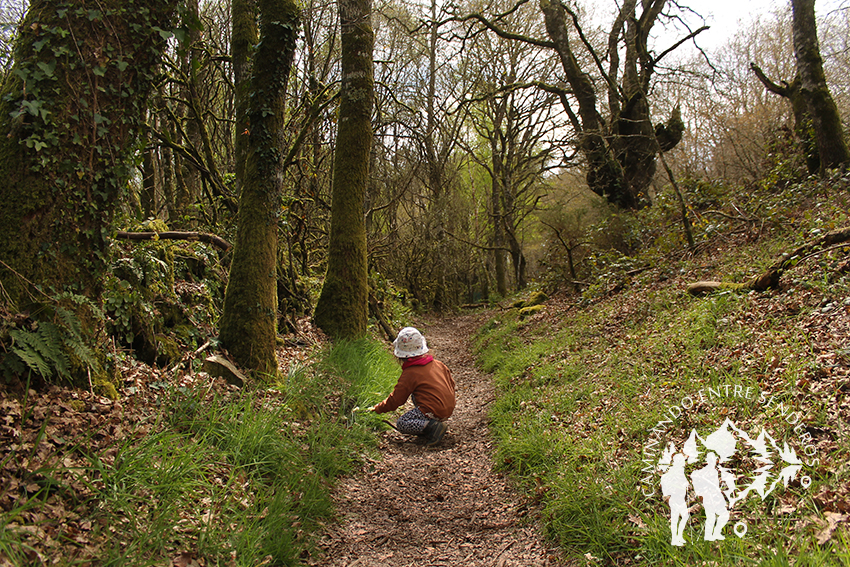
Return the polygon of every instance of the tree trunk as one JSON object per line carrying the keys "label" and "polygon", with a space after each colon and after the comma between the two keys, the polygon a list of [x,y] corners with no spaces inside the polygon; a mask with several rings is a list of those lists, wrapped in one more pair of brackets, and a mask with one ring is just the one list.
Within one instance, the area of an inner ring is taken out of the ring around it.
{"label": "tree trunk", "polygon": [[15,63],[0,91],[0,117],[3,134],[0,138],[0,257],[0,283],[6,299],[16,306],[26,302],[33,283],[47,290],[71,289],[98,298],[108,258],[107,239],[115,210],[133,172],[131,155],[136,151],[148,98],[166,42],[158,30],[169,29],[176,3],[163,0],[77,0],[61,6],[49,0],[33,0],[21,25],[15,53]]}
{"label": "tree trunk", "polygon": [[494,256],[494,264],[497,292],[502,299],[507,296],[508,290],[507,281],[506,254],[504,248],[504,233],[503,216],[501,200],[501,191],[499,183],[494,172],[491,191],[491,199],[493,230],[493,236],[492,245]]}
{"label": "tree trunk", "polygon": [[145,143],[145,147],[143,151],[142,174],[142,188],[140,196],[140,207],[142,215],[146,218],[151,218],[156,217],[158,210],[156,179],[156,169],[154,163],[154,149],[148,138]]}
{"label": "tree trunk", "polygon": [[368,304],[367,254],[364,209],[365,196],[369,181],[369,163],[373,134],[371,120],[373,104],[373,57],[374,35],[371,25],[371,0],[339,0],[342,47],[342,84],[334,167],[331,225],[327,273],[314,315],[315,323],[328,335],[335,338],[357,338],[366,334]]}
{"label": "tree trunk", "polygon": [[572,51],[567,30],[566,11],[561,3],[550,0],[539,0],[544,16],[547,32],[552,41],[579,107],[578,116],[580,120],[579,147],[587,160],[587,180],[591,190],[624,208],[632,208],[635,204],[634,199],[629,193],[622,168],[606,144],[605,137],[604,122],[597,109],[597,98],[595,88],[588,74],[583,71]]}
{"label": "tree trunk", "polygon": [[[196,26],[186,25],[185,49],[178,50],[181,75],[184,79],[179,85],[180,99],[187,102],[180,104],[179,114],[184,122],[186,139],[178,138],[177,142],[190,147],[201,148],[201,131],[203,127],[197,111],[195,96],[196,84],[196,69],[199,64],[196,52],[200,34]],[[178,209],[179,219],[173,219],[173,223],[183,228],[196,228],[199,221],[198,205],[201,195],[201,174],[197,167],[187,160],[180,160],[181,168],[180,175],[182,182],[178,189]],[[184,10],[183,17],[185,26],[187,19],[198,19],[198,0],[183,0]]]}
{"label": "tree trunk", "polygon": [[792,0],[792,22],[794,49],[798,75],[801,82],[801,93],[806,100],[816,139],[820,162],[821,172],[847,164],[850,160],[850,152],[844,138],[839,112],[826,83],[817,35],[814,5],[814,0]]}
{"label": "tree trunk", "polygon": [[820,171],[820,160],[817,147],[817,142],[812,131],[812,122],[808,107],[808,102],[804,97],[799,72],[789,84],[782,80],[783,85],[778,85],[768,78],[764,73],[755,63],[751,63],[750,67],[762,84],[771,92],[789,100],[791,104],[795,122],[794,131],[802,146],[805,156],[808,173],[814,175]]}
{"label": "tree trunk", "polygon": [[234,156],[235,190],[237,197],[241,194],[242,184],[245,178],[245,167],[249,136],[248,110],[250,91],[250,63],[254,45],[258,43],[258,35],[256,19],[256,0],[232,0],[231,5],[231,56],[234,78],[235,137]]}
{"label": "tree trunk", "polygon": [[[610,123],[606,124],[597,107],[596,89],[589,75],[581,68],[571,48],[568,31],[567,10],[563,3],[552,0],[540,0],[547,32],[558,55],[568,83],[578,104],[578,113],[573,122],[579,138],[579,148],[587,162],[587,183],[592,190],[620,208],[633,209],[641,206],[656,169],[656,157],[659,146],[666,152],[681,140],[684,124],[676,114],[664,125],[653,128],[647,94],[655,63],[650,57],[647,48],[648,35],[667,0],[625,0],[609,36],[610,71],[607,80]],[[625,42],[625,59],[621,86],[617,85],[619,56],[618,50],[621,35]],[[665,138],[662,144],[655,138],[660,132]],[[562,97],[566,110],[571,113],[566,97]],[[638,5],[643,9],[638,17],[635,12]]]}
{"label": "tree trunk", "polygon": [[248,138],[248,152],[238,214],[238,225],[233,258],[220,326],[220,340],[238,364],[244,368],[269,376],[277,376],[276,344],[278,220],[281,208],[284,146],[285,95],[287,83],[294,56],[300,12],[294,0],[259,0],[261,40],[254,60],[248,118],[251,128]]}

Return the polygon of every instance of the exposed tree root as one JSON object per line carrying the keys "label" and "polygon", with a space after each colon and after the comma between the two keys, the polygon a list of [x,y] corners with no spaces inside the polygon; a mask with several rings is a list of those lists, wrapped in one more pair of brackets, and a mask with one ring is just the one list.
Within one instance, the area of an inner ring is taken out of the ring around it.
{"label": "exposed tree root", "polygon": [[764,291],[778,287],[780,277],[785,270],[805,259],[829,251],[842,245],[850,240],[850,226],[825,233],[818,238],[801,245],[791,252],[782,254],[777,261],[760,274],[743,283],[711,281],[700,281],[688,285],[687,290],[691,295],[699,295],[714,291],[734,289],[742,289],[758,291]]}

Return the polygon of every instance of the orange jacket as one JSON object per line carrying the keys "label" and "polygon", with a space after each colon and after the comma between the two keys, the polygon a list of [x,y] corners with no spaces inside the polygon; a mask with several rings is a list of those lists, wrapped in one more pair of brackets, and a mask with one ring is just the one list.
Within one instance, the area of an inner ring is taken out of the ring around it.
{"label": "orange jacket", "polygon": [[392,393],[383,401],[374,407],[375,413],[383,413],[392,411],[403,405],[411,394],[414,396],[414,404],[425,414],[431,414],[439,419],[444,420],[451,416],[454,410],[456,402],[455,396],[456,386],[448,366],[435,359],[424,365],[415,365],[404,368]]}

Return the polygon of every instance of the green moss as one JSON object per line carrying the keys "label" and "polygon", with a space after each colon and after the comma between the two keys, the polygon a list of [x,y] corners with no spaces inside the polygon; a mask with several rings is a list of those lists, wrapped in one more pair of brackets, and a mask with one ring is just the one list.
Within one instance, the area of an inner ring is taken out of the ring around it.
{"label": "green moss", "polygon": [[112,400],[116,400],[120,397],[115,385],[104,376],[100,375],[92,378],[92,381],[94,388],[96,394],[106,397]]}
{"label": "green moss", "polygon": [[521,309],[539,305],[547,301],[549,298],[543,291],[536,291],[531,293],[527,299],[522,300],[518,300],[511,304],[511,308],[516,309]]}
{"label": "green moss", "polygon": [[533,306],[524,307],[519,310],[519,315],[521,319],[525,319],[530,317],[540,312],[544,309],[544,305],[531,305]]}
{"label": "green moss", "polygon": [[534,291],[525,302],[526,307],[539,305],[547,301],[548,301],[549,297],[545,293],[541,291]]}
{"label": "green moss", "polygon": [[180,346],[176,339],[164,334],[156,334],[157,350],[157,356],[156,361],[159,366],[170,366],[179,361],[182,355],[182,351]]}

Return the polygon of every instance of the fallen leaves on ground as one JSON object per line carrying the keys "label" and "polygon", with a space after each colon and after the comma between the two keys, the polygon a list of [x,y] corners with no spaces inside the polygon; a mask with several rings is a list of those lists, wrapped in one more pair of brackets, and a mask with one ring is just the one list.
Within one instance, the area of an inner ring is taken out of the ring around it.
{"label": "fallen leaves on ground", "polygon": [[[151,433],[160,411],[161,398],[172,385],[202,384],[210,394],[230,392],[235,388],[202,372],[187,374],[183,368],[173,373],[168,369],[148,366],[128,356],[123,358],[118,370],[121,377],[118,400],[111,400],[88,391],[53,385],[37,390],[0,381],[0,512],[4,517],[4,529],[28,547],[27,553],[31,564],[77,563],[97,565],[104,538],[110,535],[119,536],[120,526],[93,526],[90,517],[93,508],[98,506],[96,491],[102,487],[96,466],[111,466],[121,445]],[[298,322],[298,333],[277,350],[281,368],[307,363],[311,348],[327,339],[305,319]],[[203,567],[204,559],[174,548],[173,567]],[[209,507],[199,506],[197,510],[187,510],[184,519],[186,530],[202,523]],[[232,489],[245,492],[245,487],[237,483]],[[0,551],[0,567],[7,561]],[[209,465],[211,474],[216,474],[214,463]]]}

